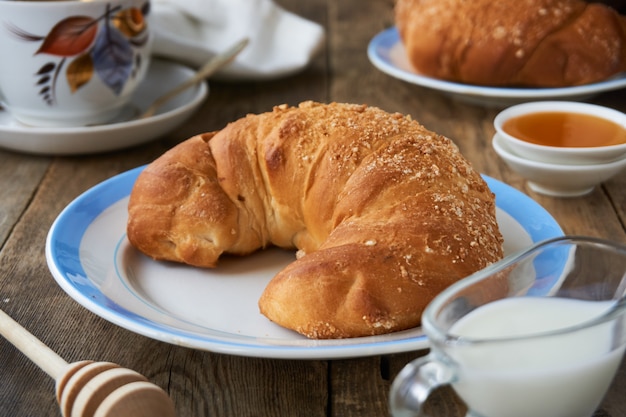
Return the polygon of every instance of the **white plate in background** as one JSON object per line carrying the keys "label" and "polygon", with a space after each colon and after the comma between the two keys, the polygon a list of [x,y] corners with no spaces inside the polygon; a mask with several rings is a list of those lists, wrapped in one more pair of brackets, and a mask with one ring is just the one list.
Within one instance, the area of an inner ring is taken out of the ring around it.
{"label": "white plate in background", "polygon": [[481,104],[496,106],[507,106],[527,101],[548,100],[582,100],[606,91],[626,88],[626,73],[602,82],[578,86],[557,88],[512,88],[490,87],[450,82],[421,75],[415,71],[408,59],[396,28],[392,27],[381,32],[374,37],[368,46],[368,56],[373,65],[386,74],[413,84],[437,90],[465,101]]}

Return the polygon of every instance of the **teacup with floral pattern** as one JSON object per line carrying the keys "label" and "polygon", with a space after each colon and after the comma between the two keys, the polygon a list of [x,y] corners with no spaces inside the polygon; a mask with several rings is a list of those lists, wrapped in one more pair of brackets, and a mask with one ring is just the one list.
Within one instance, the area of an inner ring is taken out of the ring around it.
{"label": "teacup with floral pattern", "polygon": [[149,22],[150,0],[106,0],[84,1],[77,0],[39,1],[0,0],[0,102],[19,122],[35,126],[81,126],[98,123],[105,123],[115,118],[129,101],[134,91],[143,80],[149,65],[152,36]]}

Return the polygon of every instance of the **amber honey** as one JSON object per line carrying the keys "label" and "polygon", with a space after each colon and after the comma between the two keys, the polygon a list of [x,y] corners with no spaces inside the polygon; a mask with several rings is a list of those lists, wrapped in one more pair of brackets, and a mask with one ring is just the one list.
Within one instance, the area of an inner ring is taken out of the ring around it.
{"label": "amber honey", "polygon": [[527,114],[512,118],[503,123],[503,130],[510,135],[528,142],[540,145],[558,147],[598,147],[622,144],[626,143],[626,129],[616,123],[600,117],[585,114],[553,111],[555,112],[540,112]]}

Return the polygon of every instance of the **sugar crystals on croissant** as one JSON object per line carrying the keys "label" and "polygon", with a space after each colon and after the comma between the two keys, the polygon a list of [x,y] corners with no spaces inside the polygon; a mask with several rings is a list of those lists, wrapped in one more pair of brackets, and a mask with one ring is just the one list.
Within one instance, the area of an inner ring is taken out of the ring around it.
{"label": "sugar crystals on croissant", "polygon": [[449,139],[429,131],[409,117],[362,105],[304,102],[297,107],[279,106],[270,112],[248,116],[229,124],[220,131],[196,136],[167,151],[140,174],[130,196],[127,232],[131,244],[154,259],[180,262],[199,267],[215,267],[221,254],[245,255],[269,246],[298,250],[299,257],[273,278],[258,301],[261,313],[274,322],[312,338],[347,338],[388,333],[418,326],[423,308],[436,294],[454,282],[502,258],[502,238],[496,222],[494,197],[484,181]]}

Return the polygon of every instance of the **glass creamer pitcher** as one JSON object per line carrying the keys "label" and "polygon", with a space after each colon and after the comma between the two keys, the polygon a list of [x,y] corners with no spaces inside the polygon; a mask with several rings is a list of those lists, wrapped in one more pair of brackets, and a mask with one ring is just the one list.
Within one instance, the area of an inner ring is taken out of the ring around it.
{"label": "glass creamer pitcher", "polygon": [[626,246],[594,238],[567,236],[542,242],[520,253],[512,255],[446,289],[430,303],[423,314],[422,326],[431,344],[431,353],[408,364],[395,379],[390,392],[390,409],[394,417],[424,416],[423,405],[432,390],[442,385],[450,385],[468,407],[467,417],[589,417],[599,405],[619,366],[626,344]]}

